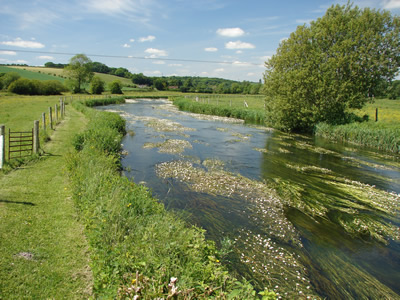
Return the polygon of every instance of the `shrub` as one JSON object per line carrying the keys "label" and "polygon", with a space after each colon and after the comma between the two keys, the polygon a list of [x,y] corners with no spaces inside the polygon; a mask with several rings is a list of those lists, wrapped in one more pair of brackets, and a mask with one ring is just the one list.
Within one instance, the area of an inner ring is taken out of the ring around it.
{"label": "shrub", "polygon": [[20,78],[11,83],[8,88],[8,91],[14,93],[22,95],[58,95],[67,90],[66,89],[65,86],[60,82],[56,80],[44,81],[35,80],[31,80],[24,78]]}
{"label": "shrub", "polygon": [[102,94],[103,91],[104,93],[105,87],[105,83],[100,77],[96,76],[94,76],[91,82],[90,92],[93,94]]}
{"label": "shrub", "polygon": [[41,90],[40,94],[45,95],[59,95],[63,93],[61,92],[65,92],[68,90],[60,81],[56,80],[49,80],[47,81],[42,81],[41,84]]}
{"label": "shrub", "polygon": [[39,91],[38,90],[37,85],[35,85],[33,81],[25,78],[19,78],[11,83],[8,88],[8,91],[14,93],[22,95],[37,95]]}
{"label": "shrub", "polygon": [[18,73],[14,72],[9,72],[11,73],[7,73],[3,76],[2,77],[3,89],[8,89],[9,85],[14,81],[15,81],[20,78],[20,75]]}
{"label": "shrub", "polygon": [[113,94],[123,94],[122,89],[122,85],[120,81],[118,80],[114,80],[116,81],[111,82],[109,85],[110,92]]}

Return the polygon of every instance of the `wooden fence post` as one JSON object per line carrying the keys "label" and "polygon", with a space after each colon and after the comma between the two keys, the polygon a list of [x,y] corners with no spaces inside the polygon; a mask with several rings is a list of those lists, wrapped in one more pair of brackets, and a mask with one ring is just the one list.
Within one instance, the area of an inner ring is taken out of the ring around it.
{"label": "wooden fence post", "polygon": [[378,120],[378,108],[376,108],[375,121],[376,123]]}
{"label": "wooden fence post", "polygon": [[52,113],[52,107],[49,107],[49,117],[50,129],[53,130],[53,126]]}
{"label": "wooden fence post", "polygon": [[42,125],[44,132],[46,129],[46,120],[45,113],[42,113],[42,121],[43,125]]}
{"label": "wooden fence post", "polygon": [[57,123],[58,119],[58,107],[56,103],[55,105],[55,120]]}
{"label": "wooden fence post", "polygon": [[39,121],[37,120],[35,121],[34,122],[34,129],[33,146],[33,152],[36,154],[40,153],[39,152],[40,145],[39,142]]}
{"label": "wooden fence post", "polygon": [[2,169],[5,161],[5,125],[0,125],[0,169]]}
{"label": "wooden fence post", "polygon": [[63,117],[63,100],[64,99],[60,98],[60,119],[64,118]]}

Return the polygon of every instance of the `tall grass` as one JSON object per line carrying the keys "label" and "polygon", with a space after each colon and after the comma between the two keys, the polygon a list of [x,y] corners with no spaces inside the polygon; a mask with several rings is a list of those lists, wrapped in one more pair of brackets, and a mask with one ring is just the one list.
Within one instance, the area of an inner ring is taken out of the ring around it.
{"label": "tall grass", "polygon": [[240,107],[232,107],[224,105],[217,105],[201,103],[197,102],[181,97],[172,98],[174,104],[181,110],[202,114],[215,115],[219,116],[230,117],[244,120],[252,123],[263,124],[265,121],[265,115],[264,110],[260,109],[252,109]]}
{"label": "tall grass", "polygon": [[95,283],[94,291],[97,298],[132,298],[137,295],[145,299],[176,297],[191,299],[214,297],[244,299],[252,299],[256,295],[250,284],[240,282],[230,275],[219,262],[218,254],[213,243],[205,240],[204,231],[195,227],[189,227],[172,213],[165,210],[162,204],[152,197],[147,188],[133,183],[126,178],[120,176],[119,163],[120,144],[125,128],[123,119],[116,114],[90,109],[80,102],[74,102],[74,107],[85,114],[89,119],[88,129],[75,139],[75,146],[78,150],[70,155],[66,161],[75,201],[86,228],[86,232],[91,249],[92,267]]}
{"label": "tall grass", "polygon": [[400,153],[400,128],[385,128],[382,125],[371,122],[367,122],[365,123],[355,123],[344,125],[335,126],[322,123],[317,125],[315,131],[315,135],[337,141],[344,141],[365,146],[373,147],[382,150],[396,153]]}

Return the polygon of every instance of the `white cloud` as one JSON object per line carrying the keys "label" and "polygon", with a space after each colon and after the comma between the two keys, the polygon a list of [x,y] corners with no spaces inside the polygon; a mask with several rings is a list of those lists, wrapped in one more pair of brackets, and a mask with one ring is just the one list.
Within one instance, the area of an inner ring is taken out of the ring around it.
{"label": "white cloud", "polygon": [[252,64],[247,62],[235,61],[234,61],[232,65],[234,66],[238,66],[245,67],[252,66]]}
{"label": "white cloud", "polygon": [[28,62],[24,60],[19,60],[11,61],[13,60],[4,59],[0,58],[0,62],[7,64],[28,64]]}
{"label": "white cloud", "polygon": [[252,76],[256,75],[256,74],[252,72],[248,72],[250,73],[247,73],[247,76],[251,77]]}
{"label": "white cloud", "polygon": [[386,9],[395,9],[400,8],[400,0],[385,0],[384,3],[383,8]]}
{"label": "white cloud", "polygon": [[160,61],[162,60],[158,61],[153,61],[153,65],[154,64],[162,65],[165,64],[165,61]]}
{"label": "white cloud", "polygon": [[203,49],[207,52],[214,52],[218,51],[218,48],[214,47],[207,47],[209,48],[205,48]]}
{"label": "white cloud", "polygon": [[230,49],[253,49],[256,47],[253,44],[239,41],[232,42],[234,41],[231,41],[225,44],[225,48]]}
{"label": "white cloud", "polygon": [[180,67],[184,65],[181,64],[168,64],[169,67]]}
{"label": "white cloud", "polygon": [[146,37],[143,37],[139,38],[139,42],[150,42],[156,39],[156,37],[151,35],[150,35]]}
{"label": "white cloud", "polygon": [[235,27],[237,28],[221,28],[217,30],[217,34],[221,36],[230,37],[238,37],[244,35],[245,33],[241,28]]}
{"label": "white cloud", "polygon": [[133,39],[128,40],[133,43],[134,41],[135,43],[135,39],[131,38]]}
{"label": "white cloud", "polygon": [[155,71],[146,71],[143,73],[147,76],[150,76],[155,75],[153,76],[162,75],[162,72],[157,70]]}
{"label": "white cloud", "polygon": [[149,48],[145,50],[145,53],[150,54],[150,57],[148,58],[152,58],[163,57],[168,56],[167,52],[164,50],[157,49],[153,48]]}
{"label": "white cloud", "polygon": [[36,58],[43,60],[54,60],[55,58],[51,56],[39,56]]}
{"label": "white cloud", "polygon": [[219,69],[215,69],[214,72],[220,73],[225,71],[225,69],[223,68],[217,68]]}
{"label": "white cloud", "polygon": [[125,48],[129,48],[132,47],[128,44],[126,43],[122,46]]}
{"label": "white cloud", "polygon": [[234,53],[238,54],[242,54],[244,52],[242,50],[238,50]]}
{"label": "white cloud", "polygon": [[12,46],[24,48],[32,48],[36,49],[40,48],[44,48],[46,46],[41,43],[33,41],[25,41],[20,38],[17,38],[13,41],[8,41],[0,42],[0,44],[10,46]]}
{"label": "white cloud", "polygon": [[0,51],[0,55],[7,55],[14,56],[18,54],[14,51]]}

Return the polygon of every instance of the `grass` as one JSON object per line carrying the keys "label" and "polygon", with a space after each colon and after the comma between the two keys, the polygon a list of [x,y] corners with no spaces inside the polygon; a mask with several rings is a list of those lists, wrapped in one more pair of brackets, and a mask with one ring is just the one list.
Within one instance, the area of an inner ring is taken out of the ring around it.
{"label": "grass", "polygon": [[[45,154],[34,162],[25,165],[6,174],[0,173],[0,299],[47,299],[54,298],[81,299],[90,297],[92,293],[93,280],[91,270],[89,266],[88,246],[71,197],[72,192],[68,187],[64,171],[64,156],[71,148],[71,141],[75,133],[80,131],[85,125],[85,121],[82,115],[71,109],[68,113],[66,118],[51,135],[51,141],[44,146]],[[3,118],[5,103],[9,114],[6,125],[22,128],[26,124],[30,124],[42,107],[47,107],[48,103],[53,98],[37,97],[31,98],[0,100],[2,107],[0,111]],[[12,106],[8,101],[12,101]]]}
{"label": "grass", "polygon": [[95,296],[101,298],[119,298],[140,296],[146,299],[178,297],[187,299],[212,297],[219,298],[253,299],[255,295],[251,285],[238,281],[228,273],[220,263],[218,254],[213,243],[205,240],[203,229],[189,227],[174,214],[165,210],[144,186],[134,184],[125,177],[120,177],[119,162],[120,141],[124,132],[124,120],[116,114],[93,110],[78,102],[73,102],[75,107],[85,113],[89,120],[88,129],[75,139],[75,147],[80,150],[68,157],[68,172],[74,194],[74,199],[86,228],[86,232],[90,246],[95,283],[94,288]]}
{"label": "grass", "polygon": [[12,67],[0,66],[0,73],[5,73],[14,72],[18,73],[21,77],[33,80],[58,80],[62,82],[64,82],[64,78],[58,77],[61,76],[56,73],[52,72],[47,72],[42,70],[40,74],[36,71],[34,72],[30,71],[31,67],[16,67],[18,66]]}
{"label": "grass", "polygon": [[[38,67],[18,66],[14,66],[16,67],[11,67],[19,71],[26,70],[26,74],[29,75],[28,73],[32,73],[34,74],[29,76],[32,76],[47,75],[52,77],[52,79],[54,79],[65,80],[59,76],[65,76],[63,69],[55,68]],[[124,86],[128,86],[133,85],[132,81],[129,79],[107,74],[99,73],[95,73],[95,75],[100,77],[107,84],[115,80],[120,80],[121,82]],[[0,70],[0,72],[4,72],[1,69]],[[21,73],[21,76],[25,77],[27,76],[23,76]],[[31,79],[35,79],[37,78],[33,78]],[[40,79],[43,80],[45,79]]]}
{"label": "grass", "polygon": [[[225,105],[221,104],[211,104],[198,102],[193,100],[189,98],[179,97],[173,97],[174,104],[181,110],[188,111],[196,113],[221,116],[226,117],[230,117],[244,120],[248,122],[260,124],[264,124],[265,115],[264,110],[258,108],[256,109],[247,108],[238,106],[237,103],[241,101],[242,98],[236,98],[236,102],[234,99],[231,103],[236,105],[228,106],[226,104],[229,98],[225,98]],[[255,100],[258,101],[259,99]]]}
{"label": "grass", "polygon": [[[349,124],[336,126],[325,124],[318,124],[315,130],[315,134],[336,141],[344,141],[365,146],[371,147],[389,152],[400,153],[400,101],[398,100],[379,99],[374,102],[369,104],[362,110],[355,112],[361,116],[367,114],[370,121],[366,122],[358,123],[357,122]],[[378,121],[375,123],[375,118],[376,109],[378,109]]]}

